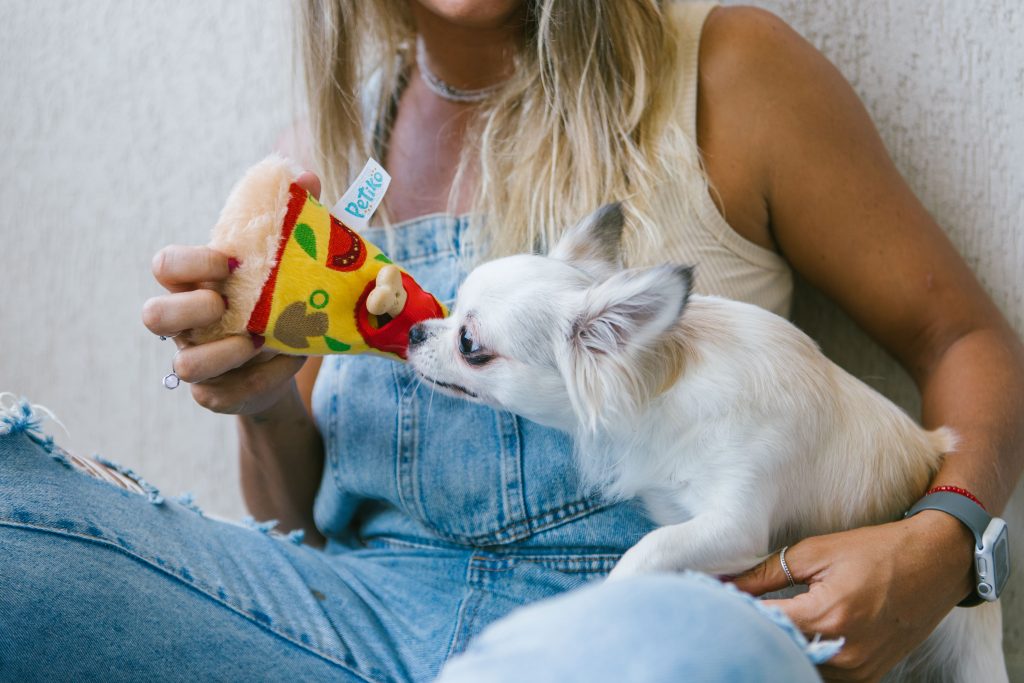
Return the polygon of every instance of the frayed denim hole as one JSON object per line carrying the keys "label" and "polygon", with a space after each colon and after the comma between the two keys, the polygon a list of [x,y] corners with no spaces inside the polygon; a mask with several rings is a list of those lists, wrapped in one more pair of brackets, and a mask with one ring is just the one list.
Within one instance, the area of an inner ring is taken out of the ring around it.
{"label": "frayed denim hole", "polygon": [[0,436],[13,434],[24,431],[29,432],[41,432],[40,426],[41,420],[25,398],[15,399],[9,394],[0,394]]}
{"label": "frayed denim hole", "polygon": [[134,481],[138,486],[144,490],[150,503],[157,505],[163,504],[164,500],[158,489],[128,467],[122,466],[96,454],[92,458],[102,465],[114,470]]}
{"label": "frayed denim hole", "polygon": [[41,416],[37,413],[36,409],[46,410],[39,406],[33,406],[25,398],[14,399],[12,394],[2,393],[0,397],[0,436],[14,435],[22,432],[51,455],[56,446],[53,438],[42,430],[41,424],[44,417],[52,417],[52,413],[47,410],[45,415]]}
{"label": "frayed denim hole", "polygon": [[279,532],[276,528],[280,521],[274,519],[258,522],[250,514],[241,519],[242,524],[248,528],[273,538],[291,543],[295,545],[302,545],[305,538],[305,530],[301,529],[295,529],[286,533]]}
{"label": "frayed denim hole", "polygon": [[787,633],[797,646],[813,664],[818,665],[825,663],[837,654],[842,648],[845,642],[845,638],[829,639],[823,639],[818,633],[810,642],[782,610],[773,606],[766,606],[758,599],[740,590],[733,583],[724,583],[704,574],[687,571],[685,575],[696,580],[704,582],[708,585],[715,585],[723,588],[732,594],[738,596],[752,606]]}
{"label": "frayed denim hole", "polygon": [[[42,431],[41,424],[43,419],[48,418],[63,426],[53,415],[49,410],[41,406],[33,406],[27,400],[23,398],[7,402],[14,395],[7,393],[0,393],[0,436],[12,435],[23,433],[34,443],[42,448],[56,462],[69,469],[75,469],[70,460],[69,455],[65,450],[56,444],[52,436]],[[41,416],[36,411],[44,411],[45,415]]]}
{"label": "frayed denim hole", "polygon": [[[73,465],[67,452],[56,444],[52,436],[42,431],[41,424],[44,417],[52,420],[66,430],[61,422],[46,407],[30,404],[25,398],[16,398],[9,392],[0,393],[0,436],[23,433],[35,443],[41,447],[57,462],[70,469],[80,470]],[[163,498],[157,489],[129,468],[121,466],[96,454],[93,459],[100,464],[118,472],[136,483],[145,493],[149,501],[156,505],[163,504]]]}
{"label": "frayed denim hole", "polygon": [[70,460],[68,453],[58,446],[54,445],[51,451],[49,451],[49,455],[57,462],[63,466],[70,469],[75,469]]}
{"label": "frayed denim hole", "polygon": [[250,515],[247,515],[241,519],[242,524],[251,529],[267,535],[274,530],[278,523],[278,520],[273,519],[260,522]]}
{"label": "frayed denim hole", "polygon": [[67,434],[68,430],[52,411],[44,406],[36,404],[30,404],[28,400],[23,397],[18,397],[10,392],[0,392],[0,436],[9,435],[24,432],[36,443],[40,445],[49,452],[55,447],[52,437],[44,433],[41,426],[43,419],[48,419],[58,425]]}
{"label": "frayed denim hole", "polygon": [[195,497],[194,493],[190,491],[187,491],[172,499],[173,501],[186,508],[205,518],[205,515],[202,510],[195,501]]}

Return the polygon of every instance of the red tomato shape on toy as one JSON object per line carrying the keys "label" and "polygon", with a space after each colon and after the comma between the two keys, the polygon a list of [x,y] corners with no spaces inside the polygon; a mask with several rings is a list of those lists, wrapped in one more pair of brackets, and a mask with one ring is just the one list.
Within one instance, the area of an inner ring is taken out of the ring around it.
{"label": "red tomato shape on toy", "polygon": [[328,268],[344,272],[358,270],[366,260],[367,248],[361,237],[354,231],[343,224],[336,217],[330,215],[331,224],[329,244],[326,264]]}

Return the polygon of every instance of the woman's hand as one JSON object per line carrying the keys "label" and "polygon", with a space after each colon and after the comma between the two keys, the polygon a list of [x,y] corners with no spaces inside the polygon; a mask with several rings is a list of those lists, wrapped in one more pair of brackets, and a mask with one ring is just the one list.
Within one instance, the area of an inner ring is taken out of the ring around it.
{"label": "woman's hand", "polygon": [[[876,681],[926,638],[948,612],[972,590],[973,564],[973,537],[962,523],[941,511],[927,511],[897,522],[805,539],[786,550],[786,561],[796,583],[809,585],[808,592],[789,599],[764,601],[782,609],[809,638],[817,634],[830,638],[843,637],[847,640],[841,652],[819,670],[828,681]],[[741,589],[757,596],[789,586],[777,553],[733,581]]]}
{"label": "woman's hand", "polygon": [[[174,370],[181,380],[190,383],[193,397],[201,405],[215,412],[252,415],[270,410],[293,388],[293,378],[306,359],[302,357],[281,355],[260,349],[263,339],[234,336],[196,346],[175,335],[216,322],[231,303],[206,285],[226,280],[232,269],[231,256],[206,247],[168,246],[158,252],[153,261],[153,275],[169,293],[149,299],[144,305],[142,315],[145,326],[155,334],[174,338],[178,349],[173,364]],[[297,180],[298,184],[315,196],[319,196],[320,182],[313,173],[304,173]]]}

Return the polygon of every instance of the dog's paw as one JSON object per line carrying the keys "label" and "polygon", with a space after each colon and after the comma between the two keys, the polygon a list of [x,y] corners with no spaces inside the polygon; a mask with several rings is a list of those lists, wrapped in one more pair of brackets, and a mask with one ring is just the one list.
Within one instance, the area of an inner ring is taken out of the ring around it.
{"label": "dog's paw", "polygon": [[606,580],[619,580],[640,574],[653,572],[659,570],[654,561],[653,563],[651,556],[638,546],[635,546],[624,554],[609,574]]}
{"label": "dog's paw", "polygon": [[611,571],[606,578],[607,581],[617,581],[637,574],[637,572],[631,568],[625,567],[619,562]]}

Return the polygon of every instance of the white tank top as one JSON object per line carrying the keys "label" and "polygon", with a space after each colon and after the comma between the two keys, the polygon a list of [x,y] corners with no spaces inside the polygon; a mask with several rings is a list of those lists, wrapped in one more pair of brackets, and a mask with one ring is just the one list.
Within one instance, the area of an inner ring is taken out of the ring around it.
{"label": "white tank top", "polygon": [[[717,295],[754,304],[785,317],[789,315],[793,290],[792,272],[786,261],[776,253],[753,243],[740,236],[724,219],[704,186],[705,180],[688,167],[669,179],[652,202],[652,210],[657,224],[662,227],[660,238],[654,243],[634,245],[633,261],[639,264],[674,262],[696,265],[695,292],[702,294]],[[677,32],[678,48],[678,77],[683,79],[676,107],[684,132],[696,141],[696,122],[699,42],[704,22],[716,2],[670,2],[666,10]]]}

